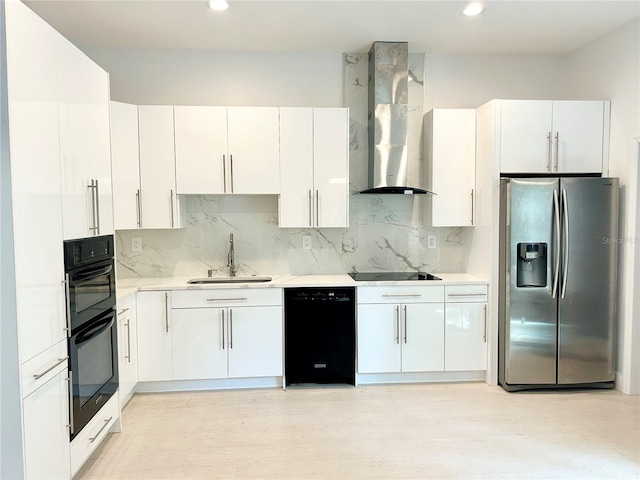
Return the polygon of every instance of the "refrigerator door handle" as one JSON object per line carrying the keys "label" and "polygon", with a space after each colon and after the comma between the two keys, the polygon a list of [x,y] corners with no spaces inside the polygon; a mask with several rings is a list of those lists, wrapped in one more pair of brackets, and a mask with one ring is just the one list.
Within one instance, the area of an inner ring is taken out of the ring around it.
{"label": "refrigerator door handle", "polygon": [[554,222],[555,238],[553,247],[554,263],[552,294],[552,298],[555,299],[558,292],[560,257],[559,251],[560,245],[560,211],[558,190],[554,189],[553,197],[554,207]]}
{"label": "refrigerator door handle", "polygon": [[567,275],[569,256],[569,250],[568,246],[569,240],[569,226],[568,209],[567,192],[565,188],[562,192],[563,220],[564,231],[563,250],[563,265],[561,294],[561,298],[565,297],[566,288],[567,280]]}

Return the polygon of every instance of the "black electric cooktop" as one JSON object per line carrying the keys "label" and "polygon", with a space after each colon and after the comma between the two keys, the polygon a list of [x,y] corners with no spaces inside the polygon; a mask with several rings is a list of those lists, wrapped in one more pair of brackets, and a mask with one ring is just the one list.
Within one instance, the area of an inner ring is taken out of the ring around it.
{"label": "black electric cooktop", "polygon": [[356,281],[403,281],[426,280],[440,280],[442,279],[429,273],[421,272],[352,272],[348,274]]}

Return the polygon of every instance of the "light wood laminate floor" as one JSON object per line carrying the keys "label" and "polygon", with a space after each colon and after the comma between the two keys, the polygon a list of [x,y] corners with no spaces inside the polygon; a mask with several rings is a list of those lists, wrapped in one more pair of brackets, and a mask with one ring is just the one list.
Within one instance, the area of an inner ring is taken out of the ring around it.
{"label": "light wood laminate floor", "polygon": [[463,383],[291,389],[246,390],[135,395],[123,412],[122,433],[110,434],[75,478],[80,479],[481,479],[636,479],[640,478],[640,396],[627,396],[616,391],[510,392],[481,383]]}

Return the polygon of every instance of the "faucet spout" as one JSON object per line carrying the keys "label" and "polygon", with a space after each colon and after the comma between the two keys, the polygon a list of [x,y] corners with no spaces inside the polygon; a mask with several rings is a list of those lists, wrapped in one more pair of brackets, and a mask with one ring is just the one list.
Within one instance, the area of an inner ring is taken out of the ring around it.
{"label": "faucet spout", "polygon": [[232,278],[236,275],[237,269],[235,264],[234,255],[234,246],[233,233],[230,233],[229,241],[230,245],[229,244],[228,262],[227,266],[229,267],[229,274]]}

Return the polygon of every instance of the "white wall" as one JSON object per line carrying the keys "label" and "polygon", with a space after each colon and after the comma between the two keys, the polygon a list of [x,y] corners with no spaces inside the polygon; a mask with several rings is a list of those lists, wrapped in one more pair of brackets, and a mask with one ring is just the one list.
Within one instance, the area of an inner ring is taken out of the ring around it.
{"label": "white wall", "polygon": [[229,52],[168,50],[120,49],[85,49],[86,53],[110,74],[112,100],[136,104],[270,106],[302,106],[339,107],[343,105],[342,54]]}
{"label": "white wall", "polygon": [[[618,327],[619,338],[617,368],[623,384],[619,385],[623,391],[640,393],[640,380],[631,374],[632,365],[640,364],[639,345],[631,346],[632,331],[640,327],[640,312],[636,311],[633,317],[633,294],[638,295],[640,281],[634,284],[633,255],[638,246],[635,234],[637,183],[636,169],[637,155],[637,144],[633,139],[640,131],[640,19],[636,19],[567,57],[566,99],[611,99],[611,111],[609,175],[620,178],[621,188],[620,222],[619,301],[618,309],[620,321]],[[629,352],[635,352],[632,357]]]}

